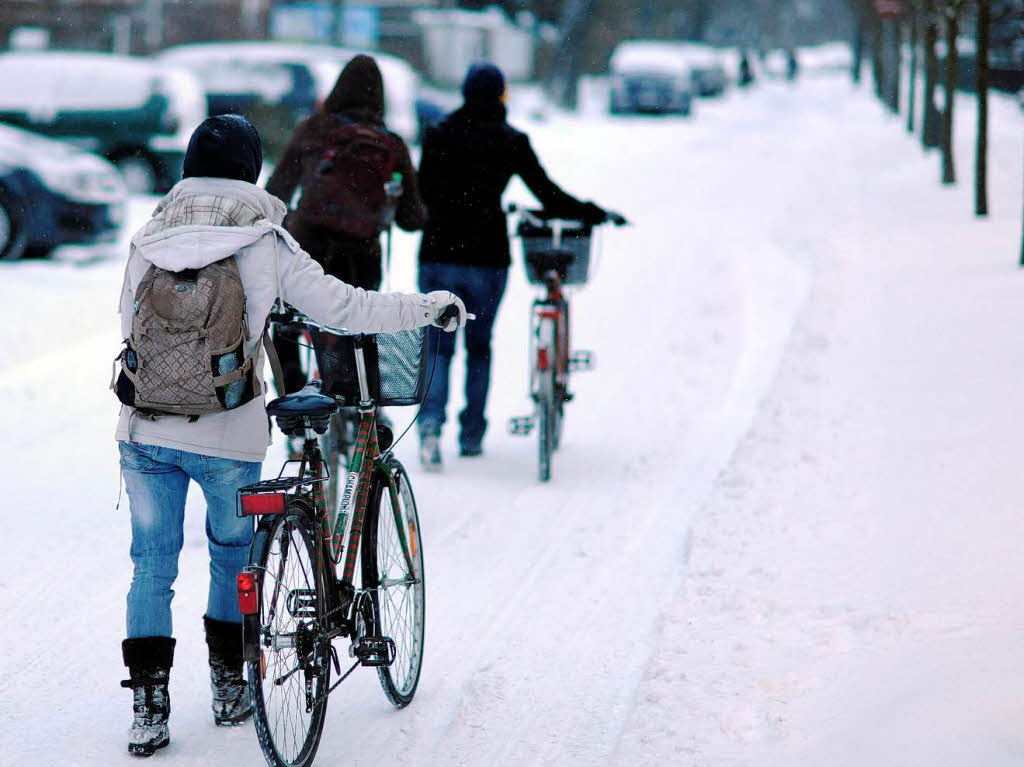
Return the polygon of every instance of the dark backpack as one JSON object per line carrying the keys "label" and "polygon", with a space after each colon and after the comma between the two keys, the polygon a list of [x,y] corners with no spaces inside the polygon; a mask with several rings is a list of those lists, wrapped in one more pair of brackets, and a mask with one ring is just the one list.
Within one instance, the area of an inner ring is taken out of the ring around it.
{"label": "dark backpack", "polygon": [[385,186],[391,179],[402,151],[401,141],[381,127],[336,118],[337,125],[325,143],[326,148],[311,176],[302,181],[302,195],[297,208],[301,216],[311,223],[361,239],[376,237],[387,226],[388,202]]}

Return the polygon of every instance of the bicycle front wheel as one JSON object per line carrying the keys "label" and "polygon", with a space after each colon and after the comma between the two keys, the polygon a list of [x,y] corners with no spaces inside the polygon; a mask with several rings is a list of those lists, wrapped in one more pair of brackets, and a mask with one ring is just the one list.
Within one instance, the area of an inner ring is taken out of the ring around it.
{"label": "bicycle front wheel", "polygon": [[538,476],[541,483],[550,480],[552,456],[556,446],[556,431],[558,427],[558,416],[555,398],[554,370],[541,371],[540,384],[537,403],[538,411]]}
{"label": "bicycle front wheel", "polygon": [[324,607],[325,593],[316,550],[317,540],[310,532],[306,515],[289,513],[261,525],[254,542],[251,563],[260,571],[260,657],[248,664],[249,685],[253,700],[256,731],[263,753],[271,767],[308,767],[313,761],[323,729],[329,680],[330,640],[326,638]]}
{"label": "bicycle front wheel", "polygon": [[380,471],[375,475],[362,540],[363,585],[371,597],[376,625],[372,628],[378,635],[391,638],[395,646],[395,658],[391,665],[378,667],[379,678],[386,697],[398,708],[410,704],[417,688],[422,664],[425,621],[425,594],[423,556],[416,504],[406,472],[398,461],[393,460],[386,467],[392,481]]}

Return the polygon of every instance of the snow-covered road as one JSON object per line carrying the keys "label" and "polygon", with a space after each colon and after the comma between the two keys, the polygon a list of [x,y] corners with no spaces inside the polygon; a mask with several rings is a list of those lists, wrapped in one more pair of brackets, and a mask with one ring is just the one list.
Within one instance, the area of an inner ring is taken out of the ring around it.
{"label": "snow-covered road", "polygon": [[[806,691],[842,712],[836,656],[857,639],[850,622],[878,620],[874,647],[885,643],[888,581],[876,577],[871,609],[856,610],[820,576],[879,549],[892,555],[887,574],[917,578],[914,524],[937,521],[907,500],[919,483],[937,500],[933,462],[919,456],[911,480],[892,460],[899,451],[941,450],[936,433],[919,431],[926,410],[953,432],[948,400],[929,401],[919,384],[954,368],[963,402],[1012,395],[1024,358],[1005,357],[1000,387],[988,388],[992,347],[1011,346],[1024,311],[1013,306],[1012,238],[1003,257],[990,252],[1014,231],[1021,168],[1018,115],[1000,105],[996,146],[1009,167],[995,167],[993,220],[985,231],[969,221],[963,195],[937,192],[929,164],[871,102],[839,79],[824,78],[789,87],[775,84],[700,106],[696,120],[551,119],[524,123],[552,176],[573,191],[625,212],[635,226],[606,234],[599,272],[574,302],[575,344],[597,352],[597,371],[577,376],[551,484],[535,482],[535,441],[506,435],[503,421],[526,410],[525,358],[529,289],[517,264],[499,319],[486,458],[456,459],[453,433],[446,434],[447,464],[442,477],[419,473],[411,435],[397,450],[413,471],[426,548],[428,619],[424,672],[414,705],[395,713],[370,673],[357,674],[331,697],[319,763],[437,765],[762,764],[757,748],[810,743],[810,727],[828,731]],[[121,255],[113,262],[76,266],[68,262],[4,264],[0,296],[9,315],[0,385],[4,408],[8,543],[0,578],[4,618],[0,632],[0,764],[89,765],[129,763],[123,744],[130,711],[119,651],[129,570],[126,504],[115,510],[118,484],[113,428],[116,406],[106,387],[118,342],[114,303],[121,279]],[[156,758],[173,765],[259,764],[262,760],[252,728],[218,731],[210,718],[201,621],[207,589],[202,496],[191,497],[175,607],[178,651],[172,677],[172,745]],[[987,301],[997,294],[985,347],[972,343],[974,325],[952,335],[934,298]],[[395,288],[413,287],[415,238],[402,237],[395,267]],[[974,455],[973,473],[984,471],[965,425],[953,456]],[[967,599],[998,569],[979,567],[957,598]],[[1005,479],[993,487],[1006,523],[1015,499]],[[847,533],[866,524],[876,546],[852,550]],[[776,614],[761,606],[787,596],[813,606]],[[785,663],[796,654],[830,670],[813,675]],[[826,612],[836,645],[822,644],[816,610]],[[791,702],[806,706],[796,726],[777,710]],[[933,356],[922,366],[915,354],[949,348],[946,368]],[[794,472],[804,464],[831,467],[812,481]],[[955,290],[948,281],[974,277],[978,292]],[[902,592],[909,603],[927,584],[919,579]],[[266,471],[276,471],[281,445],[274,446]],[[916,513],[894,521],[894,504]],[[771,673],[747,673],[765,658]],[[923,226],[947,222],[922,240]]]}

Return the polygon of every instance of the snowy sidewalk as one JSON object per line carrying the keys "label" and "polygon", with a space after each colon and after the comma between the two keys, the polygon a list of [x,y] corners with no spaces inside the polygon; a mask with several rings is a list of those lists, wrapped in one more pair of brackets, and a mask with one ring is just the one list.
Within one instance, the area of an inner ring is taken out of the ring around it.
{"label": "snowy sidewalk", "polygon": [[834,151],[799,168],[818,197],[788,220],[795,254],[815,271],[814,289],[783,361],[781,373],[751,430],[695,519],[685,583],[662,623],[659,645],[614,763],[728,767],[732,765],[996,766],[1024,764],[1024,273],[1016,264],[1020,233],[1022,116],[1003,100],[995,117],[991,221],[976,223],[970,217],[972,111],[966,99],[959,113],[961,186],[952,191],[936,185],[937,157],[923,157],[864,93],[836,101]]}

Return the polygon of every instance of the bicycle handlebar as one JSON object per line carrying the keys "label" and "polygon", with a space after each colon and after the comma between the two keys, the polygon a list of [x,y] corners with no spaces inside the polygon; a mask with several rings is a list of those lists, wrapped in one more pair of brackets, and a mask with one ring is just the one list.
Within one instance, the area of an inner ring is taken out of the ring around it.
{"label": "bicycle handlebar", "polygon": [[[302,325],[316,329],[320,331],[339,336],[350,336],[377,335],[373,333],[359,333],[337,328],[330,327],[316,321],[291,307],[283,311],[272,311],[269,316],[269,321],[274,324],[283,325]],[[458,307],[453,302],[446,307],[436,321],[440,325],[446,325],[450,320],[458,318]],[[466,321],[476,320],[476,315],[467,312]]]}
{"label": "bicycle handlebar", "polygon": [[621,214],[615,211],[606,210],[606,221],[599,223],[588,222],[578,218],[565,217],[542,209],[533,209],[521,208],[515,203],[510,203],[504,211],[509,215],[518,214],[535,225],[541,226],[551,221],[561,221],[582,224],[588,226],[598,226],[604,223],[611,223],[618,227],[629,224],[628,220]]}

